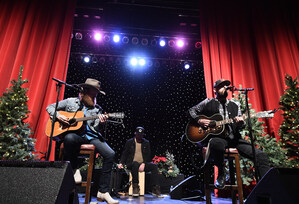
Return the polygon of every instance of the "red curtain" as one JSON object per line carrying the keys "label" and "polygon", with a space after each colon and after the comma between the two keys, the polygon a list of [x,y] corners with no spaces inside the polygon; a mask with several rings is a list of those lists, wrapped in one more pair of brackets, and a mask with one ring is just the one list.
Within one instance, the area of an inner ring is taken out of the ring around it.
{"label": "red curtain", "polygon": [[[242,1],[232,0],[228,1],[216,0],[201,0],[200,5],[200,17],[204,70],[208,97],[213,97],[213,82],[220,78],[229,79],[238,89],[240,84],[245,88],[254,88],[254,91],[248,93],[250,101],[256,111],[271,110],[279,107],[279,100],[285,89],[284,82],[284,78],[286,73],[294,77],[298,77],[299,67],[299,17],[296,1],[286,1],[282,0],[264,1],[252,0]],[[272,120],[267,120],[267,133],[278,137],[277,133],[282,120],[279,111]]]}
{"label": "red curtain", "polygon": [[[55,102],[56,96],[55,84],[52,80],[53,77],[63,80],[66,78],[67,68],[70,48],[71,36],[73,21],[73,16],[75,9],[75,0],[53,0],[49,1],[31,0],[0,0],[0,74],[1,78],[0,85],[0,95],[11,85],[10,81],[17,78],[19,71],[20,65],[24,65],[23,79],[27,78],[30,81],[24,87],[29,88],[28,93],[29,100],[28,107],[31,112],[29,116],[28,121],[34,133],[33,138],[37,139],[35,148],[39,152],[46,153],[48,146],[49,139],[44,133],[48,116],[45,109],[48,104]],[[52,150],[50,159],[54,159],[54,150]],[[63,90],[59,98],[63,99]],[[45,155],[39,154],[40,158]]]}

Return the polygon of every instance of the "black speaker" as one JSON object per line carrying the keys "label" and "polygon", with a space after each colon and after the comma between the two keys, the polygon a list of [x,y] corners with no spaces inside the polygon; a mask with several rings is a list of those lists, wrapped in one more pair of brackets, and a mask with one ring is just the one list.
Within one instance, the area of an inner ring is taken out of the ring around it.
{"label": "black speaker", "polygon": [[205,200],[202,197],[202,191],[198,190],[202,187],[200,187],[200,183],[198,179],[199,178],[194,175],[192,176],[190,176],[181,182],[173,188],[171,190],[169,194],[170,194],[171,199],[184,200],[194,200],[201,201]]}
{"label": "black speaker", "polygon": [[258,183],[249,195],[245,203],[248,204],[279,204],[283,203],[294,204],[299,204],[299,194],[297,189],[299,182],[299,169],[279,168],[271,168]]}
{"label": "black speaker", "polygon": [[30,161],[0,161],[0,203],[11,204],[19,203],[38,204],[42,203],[45,204],[78,204],[79,202],[72,170],[69,162],[52,162]]}

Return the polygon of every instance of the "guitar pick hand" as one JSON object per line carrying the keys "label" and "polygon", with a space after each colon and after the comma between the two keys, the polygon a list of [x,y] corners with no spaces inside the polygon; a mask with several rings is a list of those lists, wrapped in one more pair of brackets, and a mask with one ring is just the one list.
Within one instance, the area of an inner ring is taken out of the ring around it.
{"label": "guitar pick hand", "polygon": [[212,120],[206,119],[199,119],[198,122],[201,127],[207,128],[209,125],[211,121]]}
{"label": "guitar pick hand", "polygon": [[61,114],[58,116],[57,115],[57,119],[64,124],[70,125],[69,122],[69,118]]}

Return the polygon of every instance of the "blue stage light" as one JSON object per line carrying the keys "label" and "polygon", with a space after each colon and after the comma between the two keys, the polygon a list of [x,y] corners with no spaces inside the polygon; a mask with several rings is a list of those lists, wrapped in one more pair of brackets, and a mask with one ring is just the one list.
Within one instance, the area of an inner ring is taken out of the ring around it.
{"label": "blue stage light", "polygon": [[130,63],[132,66],[136,66],[138,63],[138,62],[137,58],[133,57],[132,59],[131,57]]}
{"label": "blue stage light", "polygon": [[84,60],[85,63],[89,63],[90,61],[90,57],[89,56],[85,56],[83,60]]}
{"label": "blue stage light", "polygon": [[162,39],[159,41],[159,45],[162,47],[164,47],[166,45],[166,41]]}
{"label": "blue stage light", "polygon": [[113,37],[113,41],[116,43],[120,42],[120,36],[118,35],[114,35]]}

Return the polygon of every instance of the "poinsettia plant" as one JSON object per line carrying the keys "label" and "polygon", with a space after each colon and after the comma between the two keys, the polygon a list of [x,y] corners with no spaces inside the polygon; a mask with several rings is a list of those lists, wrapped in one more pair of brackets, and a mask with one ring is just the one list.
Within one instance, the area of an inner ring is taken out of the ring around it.
{"label": "poinsettia plant", "polygon": [[166,157],[155,156],[152,161],[153,163],[157,164],[158,168],[158,171],[167,177],[177,177],[179,173],[180,173],[178,168],[176,164],[174,163],[175,161],[173,154],[172,154],[167,151],[166,152]]}

